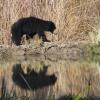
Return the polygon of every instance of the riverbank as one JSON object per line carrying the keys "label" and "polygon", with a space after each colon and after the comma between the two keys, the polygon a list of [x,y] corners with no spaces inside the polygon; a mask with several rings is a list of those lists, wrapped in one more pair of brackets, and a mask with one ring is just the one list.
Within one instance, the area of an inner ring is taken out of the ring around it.
{"label": "riverbank", "polygon": [[59,59],[57,58],[62,59],[77,59],[81,57],[88,56],[91,52],[90,53],[91,49],[91,48],[90,44],[84,43],[74,43],[76,42],[72,43],[55,43],[51,42],[49,43],[45,43],[41,45],[31,45],[33,44],[28,45],[14,46],[4,45],[0,45],[0,56],[1,60],[4,56],[4,58],[8,57],[12,58],[10,57],[18,56],[22,56],[26,55],[37,56],[43,55],[43,56],[56,59],[56,58]]}

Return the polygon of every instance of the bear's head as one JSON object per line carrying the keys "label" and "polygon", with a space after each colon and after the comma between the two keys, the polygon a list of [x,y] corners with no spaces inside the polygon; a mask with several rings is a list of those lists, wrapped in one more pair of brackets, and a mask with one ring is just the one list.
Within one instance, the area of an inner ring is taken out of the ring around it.
{"label": "bear's head", "polygon": [[23,37],[19,36],[15,35],[17,34],[12,34],[12,38],[11,36],[12,40],[12,42],[18,46],[19,45],[21,45],[21,38]]}
{"label": "bear's head", "polygon": [[49,30],[52,34],[56,28],[55,24],[51,21],[49,21],[49,27],[48,32]]}

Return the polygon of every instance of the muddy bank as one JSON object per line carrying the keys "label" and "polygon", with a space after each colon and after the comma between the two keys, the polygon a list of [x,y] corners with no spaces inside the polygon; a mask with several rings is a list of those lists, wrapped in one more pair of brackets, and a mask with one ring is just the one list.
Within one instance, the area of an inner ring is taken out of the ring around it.
{"label": "muddy bank", "polygon": [[45,43],[41,45],[27,45],[15,46],[1,45],[0,48],[0,55],[1,59],[2,57],[6,57],[21,56],[28,55],[35,56],[42,55],[49,58],[69,59],[69,58],[71,59],[75,59],[89,55],[89,48],[87,44],[85,43]]}

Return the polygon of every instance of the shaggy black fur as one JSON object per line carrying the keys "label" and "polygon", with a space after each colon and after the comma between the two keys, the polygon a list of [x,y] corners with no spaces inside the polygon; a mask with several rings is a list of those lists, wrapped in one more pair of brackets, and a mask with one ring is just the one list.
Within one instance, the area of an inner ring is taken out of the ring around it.
{"label": "shaggy black fur", "polygon": [[43,38],[41,39],[45,42],[47,42],[50,40],[47,40],[46,35],[45,37],[44,31],[48,31],[52,33],[53,33],[56,28],[55,24],[51,21],[47,21],[34,17],[25,17],[27,18],[22,18],[20,19],[12,25],[11,30],[12,35],[12,39],[13,43],[17,44],[15,45],[20,45],[21,44],[21,40],[24,34],[25,35],[26,35],[27,40],[31,38],[33,38],[34,35],[38,34],[39,38]]}

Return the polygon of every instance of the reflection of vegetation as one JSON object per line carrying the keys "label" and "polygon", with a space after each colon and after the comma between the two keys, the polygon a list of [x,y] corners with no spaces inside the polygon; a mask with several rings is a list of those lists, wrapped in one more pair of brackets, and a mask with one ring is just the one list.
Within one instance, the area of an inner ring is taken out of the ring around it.
{"label": "reflection of vegetation", "polygon": [[22,65],[24,65],[31,70],[34,68],[35,71],[38,72],[41,70],[43,70],[44,66],[46,67],[50,67],[49,66],[47,63],[46,65],[44,61],[37,61],[39,60],[35,61],[34,60],[32,61],[30,63],[30,61],[25,64]]}
{"label": "reflection of vegetation", "polygon": [[[14,98],[18,99],[17,98],[15,92],[13,90],[13,93],[8,93],[6,85],[7,85],[5,79],[5,77],[3,77],[1,81],[2,83],[1,89],[1,93],[0,100],[10,100]],[[12,94],[12,95],[11,96],[11,94]]]}
{"label": "reflection of vegetation", "polygon": [[62,96],[57,100],[73,100],[73,96],[71,95],[65,95],[67,96]]}
{"label": "reflection of vegetation", "polygon": [[74,100],[79,100],[83,97],[84,93],[87,93],[87,97],[89,97],[90,87],[91,89],[90,83],[90,81],[88,85],[82,92],[81,91],[78,95],[74,96]]}
{"label": "reflection of vegetation", "polygon": [[81,97],[77,99],[73,97],[75,96],[70,95],[66,95],[61,97],[57,100],[100,100],[100,97],[91,97],[93,96],[89,97],[82,97],[84,98]]}
{"label": "reflection of vegetation", "polygon": [[[4,77],[1,81],[2,83],[0,95],[0,100],[55,100],[54,98],[54,94],[52,93],[50,93],[47,97],[46,93],[41,94],[43,95],[34,94],[37,96],[32,97],[28,95],[27,94],[27,90],[25,95],[24,96],[22,92],[21,96],[19,95],[17,95],[17,91],[12,89],[9,94],[7,87],[5,86],[7,85]],[[41,91],[40,90],[40,92],[41,92]],[[34,98],[35,99],[33,99],[33,98]]]}

